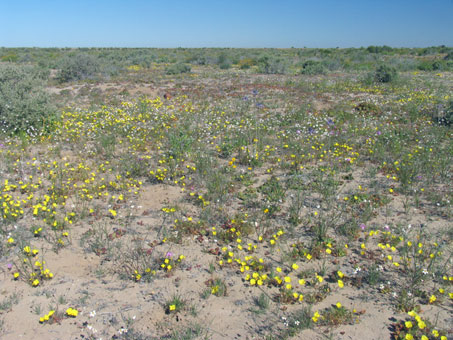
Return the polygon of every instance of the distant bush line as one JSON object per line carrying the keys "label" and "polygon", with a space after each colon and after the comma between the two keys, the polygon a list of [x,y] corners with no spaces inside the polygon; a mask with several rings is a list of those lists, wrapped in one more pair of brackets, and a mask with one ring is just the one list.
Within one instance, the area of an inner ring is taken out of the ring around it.
{"label": "distant bush line", "polygon": [[109,77],[114,76],[126,70],[133,64],[145,69],[154,64],[165,64],[165,73],[170,74],[189,73],[195,66],[202,65],[216,67],[222,69],[237,68],[254,73],[271,74],[292,74],[313,75],[339,71],[372,71],[384,60],[386,64],[396,69],[397,72],[410,71],[453,71],[453,47],[437,46],[422,48],[394,48],[387,46],[369,46],[360,48],[331,48],[327,49],[299,48],[275,49],[185,48],[164,49],[152,48],[0,48],[0,62],[37,65],[41,68],[57,70],[56,79],[60,82],[67,82]]}

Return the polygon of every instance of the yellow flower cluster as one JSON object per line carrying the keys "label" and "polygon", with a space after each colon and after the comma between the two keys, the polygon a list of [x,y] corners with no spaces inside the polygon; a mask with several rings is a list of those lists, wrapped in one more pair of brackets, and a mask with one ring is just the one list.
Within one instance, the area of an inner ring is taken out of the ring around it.
{"label": "yellow flower cluster", "polygon": [[47,314],[42,317],[40,317],[39,322],[42,323],[46,322],[50,320],[54,314],[55,312],[54,310],[50,310],[48,314]]}
{"label": "yellow flower cluster", "polygon": [[77,317],[77,316],[79,312],[78,310],[70,307],[66,311],[66,315],[72,317]]}

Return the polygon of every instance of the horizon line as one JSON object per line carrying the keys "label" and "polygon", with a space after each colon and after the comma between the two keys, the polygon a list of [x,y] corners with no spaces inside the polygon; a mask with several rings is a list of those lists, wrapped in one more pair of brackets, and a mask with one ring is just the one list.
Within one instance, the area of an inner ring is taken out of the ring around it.
{"label": "horizon line", "polygon": [[441,47],[453,48],[453,45],[447,45],[443,44],[437,45],[415,46],[394,46],[383,44],[376,45],[372,44],[371,45],[361,46],[351,46],[319,47],[312,47],[308,46],[298,47],[294,46],[286,47],[271,47],[267,46],[251,47],[253,46],[246,47],[224,46],[168,46],[164,47],[154,46],[0,46],[0,48],[32,48],[37,49],[41,48],[62,49],[79,49],[83,48],[96,49],[144,49],[357,49],[366,48],[371,46],[382,47],[389,47],[393,49],[406,49],[404,48],[413,49],[434,47],[443,48]]}

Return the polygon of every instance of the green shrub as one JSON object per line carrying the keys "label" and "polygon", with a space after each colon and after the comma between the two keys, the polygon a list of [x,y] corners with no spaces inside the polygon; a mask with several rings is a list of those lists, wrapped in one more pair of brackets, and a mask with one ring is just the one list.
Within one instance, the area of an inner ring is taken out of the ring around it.
{"label": "green shrub", "polygon": [[445,69],[449,71],[453,71],[453,60],[448,60],[446,63]]}
{"label": "green shrub", "polygon": [[181,63],[177,63],[177,64],[170,65],[170,66],[166,68],[165,72],[169,75],[173,75],[178,74],[187,73],[191,72],[191,68],[189,65]]}
{"label": "green shrub", "polygon": [[423,61],[416,67],[420,70],[425,71],[438,71],[445,70],[447,67],[446,63],[444,61],[436,60],[434,61]]}
{"label": "green shrub", "polygon": [[220,69],[227,69],[231,68],[231,63],[227,57],[225,53],[221,53],[218,58],[217,63],[218,64]]}
{"label": "green shrub", "polygon": [[444,58],[444,60],[453,60],[453,51],[452,51],[448,53]]}
{"label": "green shrub", "polygon": [[327,71],[327,69],[322,62],[314,60],[308,60],[302,64],[302,68],[300,72],[302,74],[306,75],[310,75],[325,74]]}
{"label": "green shrub", "polygon": [[258,64],[258,70],[260,73],[269,74],[285,74],[287,70],[287,67],[284,61],[280,58],[264,56],[259,59]]}
{"label": "green shrub", "polygon": [[367,47],[367,51],[370,53],[377,53],[375,54],[384,53],[388,53],[392,51],[392,48],[388,46],[384,45],[385,46],[369,46]]}
{"label": "green shrub", "polygon": [[98,60],[94,56],[86,54],[77,54],[79,55],[69,56],[65,57],[62,61],[60,70],[58,73],[56,78],[61,82],[65,82],[81,80],[93,77],[97,72],[98,74],[100,68]]}
{"label": "green shrub", "polygon": [[224,70],[232,68],[231,67],[231,63],[227,61],[224,62],[220,64],[219,63],[219,68]]}
{"label": "green shrub", "polygon": [[37,135],[44,130],[49,130],[55,119],[55,110],[51,104],[49,94],[45,92],[42,83],[47,79],[47,74],[32,67],[28,66],[0,65],[0,132],[9,134],[25,133],[32,136]]}
{"label": "green shrub", "polygon": [[383,83],[388,83],[394,81],[397,77],[397,72],[395,68],[384,64],[377,67],[374,74],[374,79],[376,82]]}
{"label": "green shrub", "polygon": [[251,58],[244,58],[246,59],[242,59],[237,63],[241,70],[242,69],[248,69],[252,66],[256,65],[256,60],[255,60]]}
{"label": "green shrub", "polygon": [[5,62],[17,62],[19,58],[16,53],[12,53],[5,55],[0,58],[0,61]]}

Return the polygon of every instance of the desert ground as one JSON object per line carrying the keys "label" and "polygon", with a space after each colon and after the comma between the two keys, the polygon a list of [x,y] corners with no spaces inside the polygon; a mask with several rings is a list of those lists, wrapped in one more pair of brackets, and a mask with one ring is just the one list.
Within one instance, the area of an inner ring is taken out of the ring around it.
{"label": "desert ground", "polygon": [[[0,339],[243,339],[451,339],[453,330],[453,268],[452,264],[453,200],[453,67],[447,51],[351,49],[221,50],[51,50],[1,49],[0,78],[8,69],[45,70],[39,89],[52,106],[53,115],[42,114],[43,124],[11,131],[13,118],[0,120],[5,130],[0,137]],[[0,104],[2,115],[11,106]],[[36,94],[31,86],[23,96]],[[20,112],[33,112],[29,105]]]}

